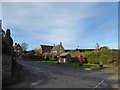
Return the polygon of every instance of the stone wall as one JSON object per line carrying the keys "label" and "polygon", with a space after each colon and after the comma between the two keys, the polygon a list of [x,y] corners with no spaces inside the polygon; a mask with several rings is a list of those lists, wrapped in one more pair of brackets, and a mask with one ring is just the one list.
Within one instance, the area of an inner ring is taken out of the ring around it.
{"label": "stone wall", "polygon": [[[1,71],[0,74],[0,89],[2,90],[2,54],[0,54],[0,71]],[[0,49],[0,53],[1,53],[1,47]]]}
{"label": "stone wall", "polygon": [[11,79],[11,64],[12,56],[3,54],[2,57],[2,78],[5,79]]}

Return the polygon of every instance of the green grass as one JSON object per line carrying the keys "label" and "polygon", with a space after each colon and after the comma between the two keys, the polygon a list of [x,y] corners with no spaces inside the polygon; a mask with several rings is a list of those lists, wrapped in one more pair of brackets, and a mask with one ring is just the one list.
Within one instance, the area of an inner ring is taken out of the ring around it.
{"label": "green grass", "polygon": [[20,71],[22,70],[22,66],[18,64],[16,64],[16,65],[13,72],[11,80],[6,79],[2,80],[2,84],[3,88],[9,86],[16,84],[21,80]]}
{"label": "green grass", "polygon": [[36,62],[43,63],[57,63],[57,61],[46,61],[42,60],[44,61],[38,61]]}
{"label": "green grass", "polygon": [[99,65],[97,64],[84,64],[81,66],[85,67],[92,68],[99,68]]}
{"label": "green grass", "polygon": [[103,65],[103,67],[99,67],[99,65],[97,64],[84,64],[81,66],[91,68],[95,68],[105,70],[118,71],[120,71],[120,67],[115,67],[108,65]]}
{"label": "green grass", "polygon": [[67,66],[79,66],[79,64],[77,63],[61,63]]}
{"label": "green grass", "polygon": [[120,67],[115,67],[107,65],[103,65],[105,66],[99,69],[101,69],[114,71],[120,71]]}
{"label": "green grass", "polygon": [[[71,66],[76,66],[89,68],[94,68],[103,70],[107,70],[111,71],[109,70],[114,71],[120,71],[120,67],[118,68],[119,67],[115,67],[108,65],[103,65],[103,67],[99,67],[99,65],[97,64],[86,64],[86,63],[81,66],[78,65],[80,64],[76,63],[61,63],[62,65]],[[46,61],[42,60],[44,61],[38,61],[36,62],[43,63],[56,63],[57,65],[57,61]]]}

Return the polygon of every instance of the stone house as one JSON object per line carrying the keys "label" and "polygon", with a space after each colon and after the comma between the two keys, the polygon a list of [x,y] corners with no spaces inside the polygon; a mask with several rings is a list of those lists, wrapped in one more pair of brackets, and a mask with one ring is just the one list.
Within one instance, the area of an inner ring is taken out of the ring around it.
{"label": "stone house", "polygon": [[62,42],[59,43],[61,44],[52,46],[46,45],[41,45],[40,48],[40,54],[42,54],[46,57],[44,58],[48,57],[53,59],[53,60],[58,56],[65,51],[63,45],[62,47]]}
{"label": "stone house", "polygon": [[52,59],[56,59],[57,55],[58,56],[65,51],[64,47],[62,46],[62,42],[60,42],[60,44],[55,46],[55,44],[53,47],[51,51]]}
{"label": "stone house", "polygon": [[54,46],[45,45],[41,45],[40,48],[40,54],[44,55],[45,57],[44,56],[45,59],[50,58],[51,58],[51,53],[50,53],[53,47]]}

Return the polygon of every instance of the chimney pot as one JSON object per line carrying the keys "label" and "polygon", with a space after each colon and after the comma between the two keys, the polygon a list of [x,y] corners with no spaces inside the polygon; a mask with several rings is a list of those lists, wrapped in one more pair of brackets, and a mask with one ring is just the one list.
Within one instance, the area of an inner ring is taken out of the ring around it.
{"label": "chimney pot", "polygon": [[62,42],[60,42],[60,45],[62,45]]}

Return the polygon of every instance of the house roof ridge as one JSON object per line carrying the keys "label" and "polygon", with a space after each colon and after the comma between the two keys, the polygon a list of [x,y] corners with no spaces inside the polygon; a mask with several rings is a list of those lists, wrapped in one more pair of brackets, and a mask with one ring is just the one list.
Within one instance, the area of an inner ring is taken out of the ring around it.
{"label": "house roof ridge", "polygon": [[54,47],[52,45],[40,45],[43,46],[51,46]]}

